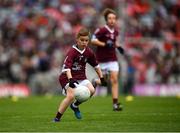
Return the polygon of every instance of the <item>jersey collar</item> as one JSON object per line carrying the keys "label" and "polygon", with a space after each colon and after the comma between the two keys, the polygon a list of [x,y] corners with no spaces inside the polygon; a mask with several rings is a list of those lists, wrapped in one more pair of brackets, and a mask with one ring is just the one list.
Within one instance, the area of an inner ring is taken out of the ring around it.
{"label": "jersey collar", "polygon": [[81,50],[76,47],[76,43],[75,45],[71,46],[75,49],[80,53],[83,54],[86,49],[85,47],[83,50]]}
{"label": "jersey collar", "polygon": [[105,27],[110,33],[114,33],[114,28],[112,29],[110,29],[108,25],[105,25]]}

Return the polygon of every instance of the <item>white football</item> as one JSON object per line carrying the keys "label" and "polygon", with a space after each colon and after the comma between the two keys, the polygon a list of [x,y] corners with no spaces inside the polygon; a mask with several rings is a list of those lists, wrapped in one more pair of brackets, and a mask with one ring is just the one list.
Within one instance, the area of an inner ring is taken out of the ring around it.
{"label": "white football", "polygon": [[75,89],[74,95],[75,93],[75,99],[79,101],[79,102],[83,102],[88,100],[90,97],[90,92],[88,88],[86,86],[78,85]]}

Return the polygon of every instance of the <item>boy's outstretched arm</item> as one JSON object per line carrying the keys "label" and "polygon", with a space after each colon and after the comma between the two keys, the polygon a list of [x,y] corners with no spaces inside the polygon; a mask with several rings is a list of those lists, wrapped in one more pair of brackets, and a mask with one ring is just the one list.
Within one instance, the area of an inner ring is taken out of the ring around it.
{"label": "boy's outstretched arm", "polygon": [[104,78],[101,70],[100,67],[96,67],[95,70],[98,75],[98,76],[100,80],[95,81],[98,83],[96,84],[100,84],[106,86],[107,83],[106,82]]}

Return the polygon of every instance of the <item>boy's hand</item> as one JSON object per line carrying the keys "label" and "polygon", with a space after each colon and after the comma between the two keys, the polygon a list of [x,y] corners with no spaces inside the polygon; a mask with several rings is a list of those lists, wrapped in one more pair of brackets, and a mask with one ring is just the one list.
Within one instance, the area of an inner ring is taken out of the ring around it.
{"label": "boy's hand", "polygon": [[107,83],[104,78],[100,78],[101,82],[102,87],[103,86],[107,86]]}
{"label": "boy's hand", "polygon": [[75,79],[71,78],[69,80],[69,87],[74,88],[77,86],[74,84],[79,84]]}
{"label": "boy's hand", "polygon": [[111,48],[113,47],[114,43],[112,40],[107,40],[106,45],[104,46]]}
{"label": "boy's hand", "polygon": [[121,47],[119,47],[117,48],[119,52],[123,55],[125,54],[125,52],[123,48]]}

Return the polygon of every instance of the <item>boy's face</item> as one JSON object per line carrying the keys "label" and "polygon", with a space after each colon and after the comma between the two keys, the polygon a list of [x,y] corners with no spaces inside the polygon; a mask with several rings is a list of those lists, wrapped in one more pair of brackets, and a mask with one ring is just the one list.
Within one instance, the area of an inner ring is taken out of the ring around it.
{"label": "boy's face", "polygon": [[108,13],[107,20],[107,25],[111,26],[109,27],[114,27],[116,23],[116,15],[112,13],[110,13],[109,15]]}
{"label": "boy's face", "polygon": [[81,37],[77,38],[77,41],[76,39],[78,47],[79,49],[83,49],[86,48],[89,42],[89,36],[79,36]]}

